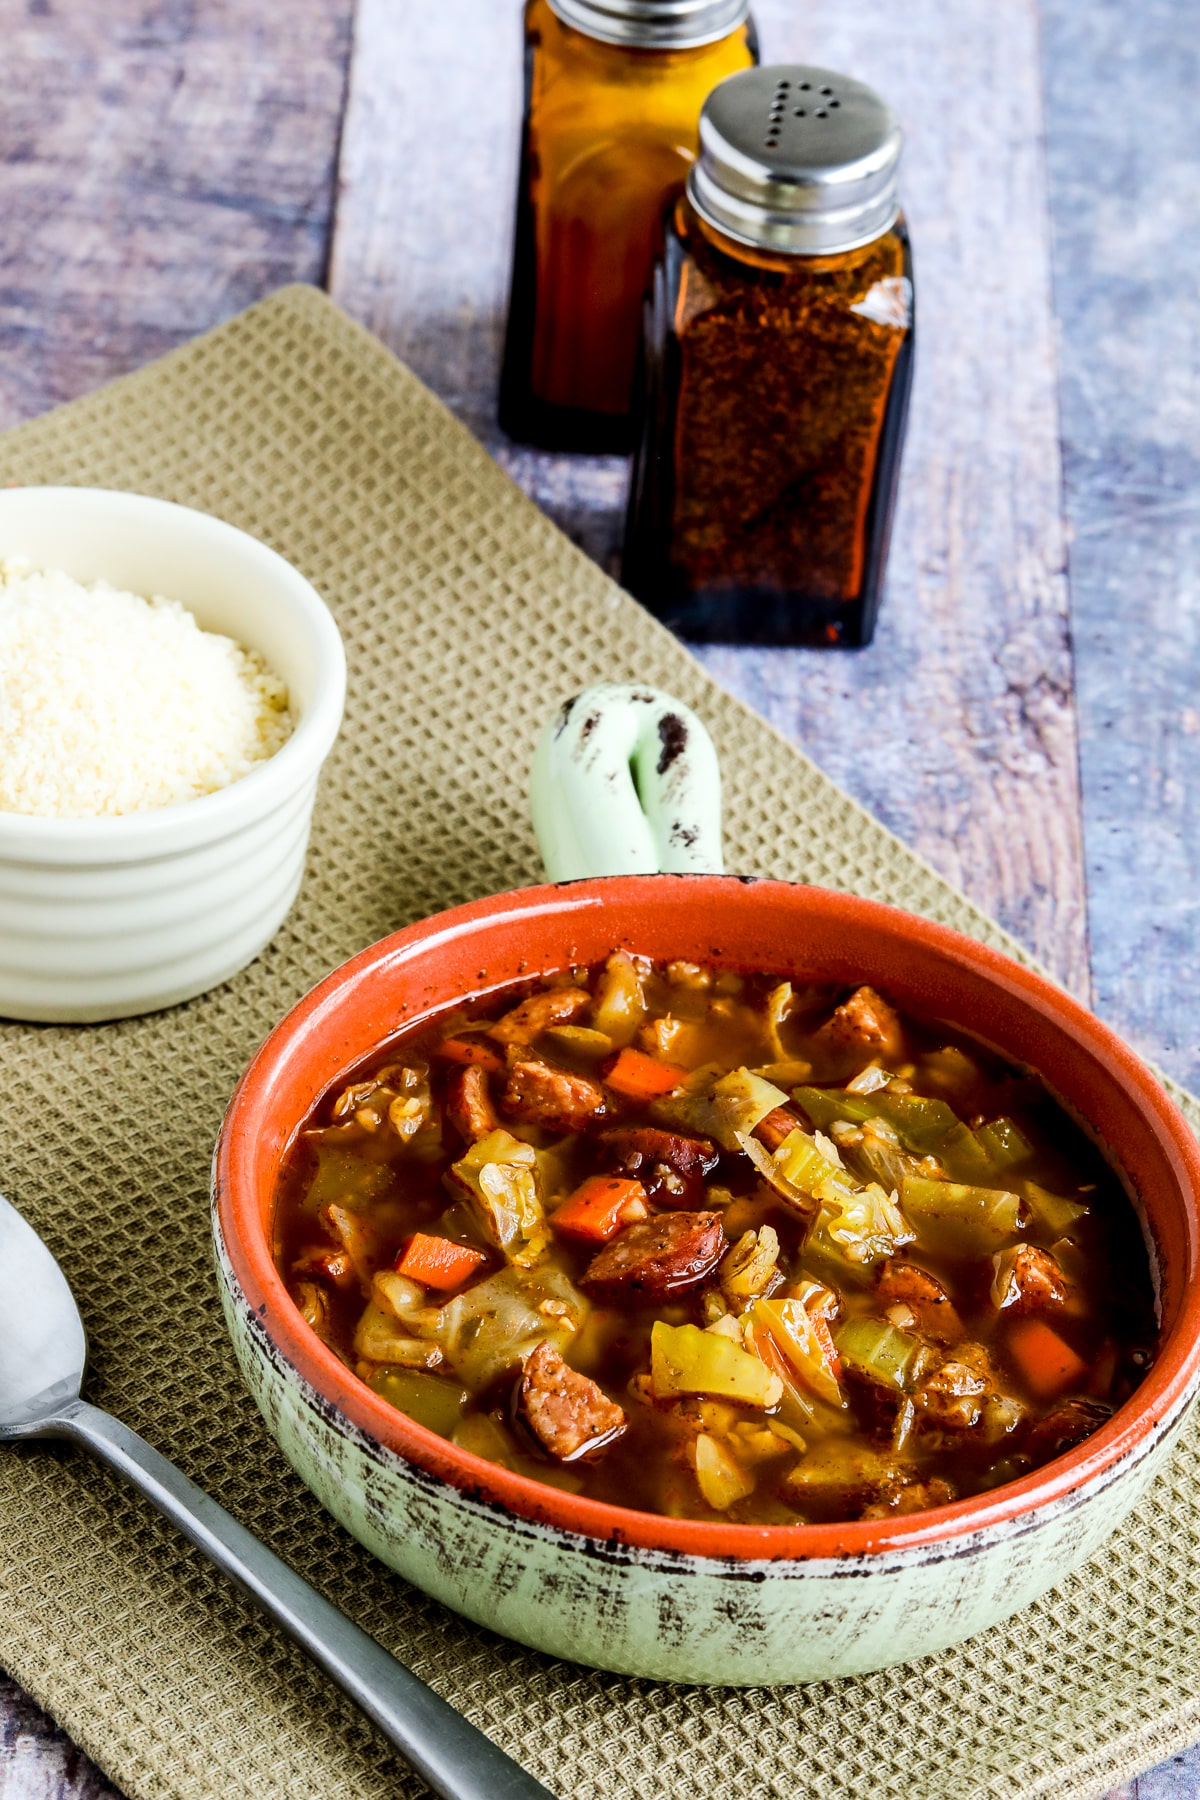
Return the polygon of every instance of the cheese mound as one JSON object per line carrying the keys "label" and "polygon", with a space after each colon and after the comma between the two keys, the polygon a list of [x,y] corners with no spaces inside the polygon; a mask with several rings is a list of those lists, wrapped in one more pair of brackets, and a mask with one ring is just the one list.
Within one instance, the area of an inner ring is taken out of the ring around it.
{"label": "cheese mound", "polygon": [[77,818],[127,814],[182,803],[235,782],[280,748],[292,731],[286,688],[259,656],[228,637],[204,631],[184,605],[166,599],[135,596],[98,581],[86,587],[60,571],[37,571],[25,560],[0,561],[0,813]]}

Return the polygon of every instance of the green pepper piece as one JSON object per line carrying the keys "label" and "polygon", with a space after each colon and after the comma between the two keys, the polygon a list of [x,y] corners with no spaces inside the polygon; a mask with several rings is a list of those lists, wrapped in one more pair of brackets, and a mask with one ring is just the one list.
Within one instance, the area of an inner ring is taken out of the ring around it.
{"label": "green pepper piece", "polygon": [[382,1365],[371,1374],[369,1385],[376,1393],[420,1424],[448,1439],[458,1426],[470,1397],[466,1389],[438,1375],[393,1365]]}
{"label": "green pepper piece", "polygon": [[1023,1202],[1019,1194],[1005,1190],[909,1176],[902,1185],[901,1207],[917,1233],[919,1242],[930,1249],[983,1257],[1010,1245],[1020,1233]]}

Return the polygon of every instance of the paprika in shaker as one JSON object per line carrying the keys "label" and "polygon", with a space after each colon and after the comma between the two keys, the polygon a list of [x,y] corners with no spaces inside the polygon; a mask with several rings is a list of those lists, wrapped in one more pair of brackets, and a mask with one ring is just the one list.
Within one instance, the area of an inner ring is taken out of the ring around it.
{"label": "paprika in shaker", "polygon": [[862,645],[871,642],[883,582],[912,375],[915,300],[910,245],[896,190],[902,135],[892,110],[866,85],[823,68],[789,65],[734,74],[713,91],[701,114],[699,157],[671,211],[645,312],[643,418],[627,518],[624,578],[633,593],[668,624],[694,640],[780,644]]}

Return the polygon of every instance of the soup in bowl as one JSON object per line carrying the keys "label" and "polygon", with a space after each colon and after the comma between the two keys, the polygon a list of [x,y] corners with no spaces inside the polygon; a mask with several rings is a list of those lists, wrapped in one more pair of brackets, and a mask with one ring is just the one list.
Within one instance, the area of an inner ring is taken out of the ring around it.
{"label": "soup in bowl", "polygon": [[1196,1378],[1197,1146],[1161,1087],[1105,1028],[1041,978],[958,934],[875,903],[783,883],[654,876],[609,878],[499,896],[421,923],[362,954],[322,983],[269,1038],[233,1098],[217,1150],[214,1215],[224,1304],[243,1372],[289,1459],[339,1519],[390,1565],[470,1617],[540,1648],[619,1671],[705,1682],[793,1681],[879,1667],[966,1637],[1035,1597],[1094,1550],[1139,1495],[1178,1430]]}

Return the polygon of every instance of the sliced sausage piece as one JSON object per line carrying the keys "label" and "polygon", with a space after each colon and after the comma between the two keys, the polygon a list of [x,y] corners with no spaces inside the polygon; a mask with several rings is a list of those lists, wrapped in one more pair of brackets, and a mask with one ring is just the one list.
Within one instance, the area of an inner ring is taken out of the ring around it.
{"label": "sliced sausage piece", "polygon": [[553,1026],[566,1024],[576,1019],[590,1004],[590,996],[585,990],[574,987],[561,987],[534,994],[507,1013],[489,1029],[488,1036],[502,1044],[530,1045],[543,1032]]}
{"label": "sliced sausage piece", "polygon": [[835,1043],[852,1048],[862,1048],[887,1056],[896,1054],[903,1048],[903,1033],[899,1018],[895,1011],[872,987],[864,985],[856,990],[845,1002],[836,1009],[824,1028],[825,1035]]}
{"label": "sliced sausage piece", "polygon": [[448,1079],[446,1091],[446,1115],[464,1140],[472,1143],[486,1136],[498,1127],[499,1121],[491,1100],[487,1071],[478,1063],[453,1069]]}
{"label": "sliced sausage piece", "polygon": [[755,1129],[754,1134],[771,1153],[778,1148],[799,1124],[799,1119],[784,1107],[773,1108],[761,1121]]}
{"label": "sliced sausage piece", "polygon": [[949,1345],[965,1335],[961,1320],[942,1283],[918,1264],[894,1258],[885,1262],[880,1268],[877,1291],[881,1302],[906,1305],[913,1313],[920,1327],[937,1342]]}
{"label": "sliced sausage piece", "polygon": [[1059,1264],[1050,1253],[1036,1246],[1024,1244],[1011,1253],[1000,1253],[994,1258],[995,1276],[992,1287],[992,1298],[997,1307],[1013,1316],[1054,1309],[1064,1304],[1069,1296]]}
{"label": "sliced sausage piece", "polygon": [[628,1299],[661,1301],[698,1285],[714,1270],[727,1245],[720,1215],[714,1212],[668,1212],[626,1228],[596,1255],[581,1279],[581,1285],[601,1302]]}
{"label": "sliced sausage piece", "polygon": [[719,1153],[710,1141],[647,1127],[607,1129],[596,1139],[603,1166],[641,1180],[651,1204],[675,1210],[696,1210],[704,1201],[704,1179],[718,1165]]}
{"label": "sliced sausage piece", "polygon": [[559,1132],[580,1131],[594,1120],[602,1120],[610,1116],[610,1107],[602,1086],[588,1077],[560,1069],[535,1058],[523,1058],[511,1049],[506,1083],[500,1103],[502,1110],[511,1117]]}
{"label": "sliced sausage piece", "polygon": [[518,1390],[518,1408],[529,1427],[550,1456],[561,1462],[591,1461],[628,1428],[624,1410],[607,1396],[594,1381],[570,1368],[556,1349],[543,1340],[526,1359]]}
{"label": "sliced sausage piece", "polygon": [[1099,1400],[1076,1398],[1060,1403],[1030,1430],[1025,1447],[1039,1463],[1064,1454],[1087,1438],[1112,1416],[1113,1407]]}

